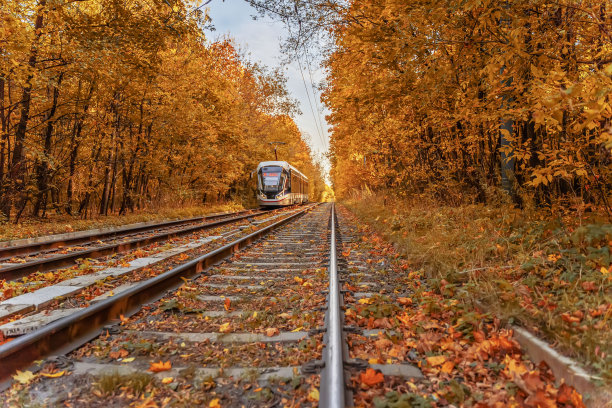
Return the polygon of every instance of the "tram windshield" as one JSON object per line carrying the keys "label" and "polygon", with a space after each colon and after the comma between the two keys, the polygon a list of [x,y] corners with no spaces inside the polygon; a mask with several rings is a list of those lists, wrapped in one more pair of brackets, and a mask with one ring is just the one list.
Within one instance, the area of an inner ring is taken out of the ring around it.
{"label": "tram windshield", "polygon": [[262,184],[263,186],[263,191],[277,191],[280,187],[281,182],[282,168],[277,166],[269,166],[267,167],[263,167],[260,171]]}

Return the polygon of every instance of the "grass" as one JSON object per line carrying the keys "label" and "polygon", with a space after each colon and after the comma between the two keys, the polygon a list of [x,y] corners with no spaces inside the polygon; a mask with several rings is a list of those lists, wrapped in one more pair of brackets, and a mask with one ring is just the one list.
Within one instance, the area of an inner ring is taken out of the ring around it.
{"label": "grass", "polygon": [[186,218],[227,211],[237,211],[243,209],[242,205],[231,203],[226,203],[214,205],[177,208],[171,207],[153,210],[145,210],[125,215],[112,215],[106,216],[96,215],[89,219],[81,219],[75,216],[63,215],[53,215],[43,219],[25,219],[18,224],[10,223],[0,223],[0,241],[28,238],[90,229],[110,227],[149,221]]}
{"label": "grass", "polygon": [[505,320],[523,325],[540,337],[544,338],[566,354],[576,358],[607,382],[612,383],[612,273],[610,248],[612,244],[612,226],[596,214],[577,211],[559,213],[554,216],[545,211],[519,210],[503,203],[489,206],[469,205],[454,207],[444,206],[431,202],[419,202],[372,195],[359,199],[348,200],[344,204],[359,217],[392,242],[410,263],[411,269],[424,271],[436,289],[445,295],[467,303],[484,304],[486,308]]}
{"label": "grass", "polygon": [[149,374],[145,373],[119,374],[117,371],[100,375],[94,385],[101,395],[111,395],[123,389],[128,389],[136,395],[142,395],[153,380],[153,377]]}

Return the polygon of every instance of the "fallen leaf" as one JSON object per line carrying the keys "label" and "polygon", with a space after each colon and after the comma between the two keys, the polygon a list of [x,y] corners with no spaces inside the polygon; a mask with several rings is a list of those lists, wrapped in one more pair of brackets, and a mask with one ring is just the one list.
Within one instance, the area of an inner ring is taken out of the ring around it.
{"label": "fallen leaf", "polygon": [[230,324],[231,323],[227,322],[220,325],[219,330],[222,333],[227,333],[231,331]]}
{"label": "fallen leaf", "polygon": [[161,361],[157,363],[153,362],[152,361],[149,371],[156,373],[159,372],[167,371],[171,369],[171,362],[169,361],[165,362],[165,363],[160,360]]}
{"label": "fallen leaf", "polygon": [[569,314],[570,313],[564,313],[562,314],[561,315],[562,319],[568,323],[578,323],[582,320],[580,318]]}
{"label": "fallen leaf", "polygon": [[130,358],[125,358],[120,362],[127,363],[132,362],[136,359],[133,357],[128,357]]}
{"label": "fallen leaf", "polygon": [[451,373],[453,369],[455,364],[454,363],[450,361],[446,361],[442,366],[441,371],[444,373],[450,374]]}
{"label": "fallen leaf", "polygon": [[523,363],[513,358],[508,355],[506,355],[503,362],[505,366],[504,372],[509,378],[513,379],[517,379],[521,380],[520,377],[528,371]]}
{"label": "fallen leaf", "polygon": [[359,378],[361,383],[368,386],[373,386],[378,384],[384,382],[384,375],[371,368],[367,368],[366,371],[361,373]]}
{"label": "fallen leaf", "polygon": [[309,393],[308,396],[308,398],[310,401],[317,402],[319,401],[319,393],[318,389],[314,388],[312,388]]}
{"label": "fallen leaf", "polygon": [[447,358],[445,356],[441,355],[437,356],[426,357],[427,363],[431,366],[436,366],[441,365],[446,362]]}
{"label": "fallen leaf", "polygon": [[15,375],[12,376],[12,378],[22,384],[26,384],[36,377],[31,371],[24,371],[24,372],[17,370]]}
{"label": "fallen leaf", "polygon": [[173,377],[165,377],[161,380],[162,384],[168,384],[172,382],[173,382]]}
{"label": "fallen leaf", "polygon": [[65,373],[65,371],[63,370],[58,372],[50,374],[48,373],[41,373],[42,376],[49,378],[57,378],[62,377]]}
{"label": "fallen leaf", "polygon": [[116,359],[122,358],[127,356],[130,353],[128,351],[124,349],[122,349],[115,351],[111,351],[109,354],[109,358]]}
{"label": "fallen leaf", "polygon": [[278,328],[267,328],[265,332],[266,336],[271,337],[275,336],[279,334],[279,332]]}
{"label": "fallen leaf", "polygon": [[227,297],[224,301],[224,307],[226,311],[230,311],[231,305],[231,300],[228,298]]}

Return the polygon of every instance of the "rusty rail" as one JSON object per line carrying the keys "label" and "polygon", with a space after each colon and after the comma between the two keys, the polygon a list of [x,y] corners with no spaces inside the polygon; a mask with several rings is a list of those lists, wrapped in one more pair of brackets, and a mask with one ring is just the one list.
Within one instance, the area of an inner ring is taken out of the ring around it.
{"label": "rusty rail", "polygon": [[35,361],[51,355],[65,354],[73,350],[104,332],[104,326],[116,320],[121,316],[130,316],[139,311],[142,305],[158,300],[166,293],[177,288],[184,283],[184,278],[190,278],[251,244],[281,226],[299,217],[319,204],[315,204],[307,207],[285,218],[222,247],[141,283],[127,290],[50,324],[40,329],[0,346],[0,390],[4,389],[10,384],[11,376],[17,370],[26,368]]}

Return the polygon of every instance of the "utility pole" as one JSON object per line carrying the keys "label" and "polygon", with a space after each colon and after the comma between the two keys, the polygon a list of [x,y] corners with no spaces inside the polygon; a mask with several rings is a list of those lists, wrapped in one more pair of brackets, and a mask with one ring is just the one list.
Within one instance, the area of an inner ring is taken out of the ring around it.
{"label": "utility pole", "polygon": [[274,146],[275,160],[278,161],[277,152],[277,145],[284,145],[287,143],[283,142],[277,141],[273,141],[268,143]]}

